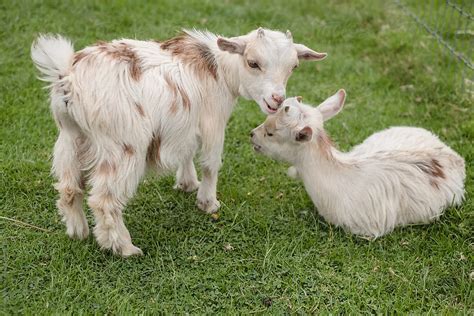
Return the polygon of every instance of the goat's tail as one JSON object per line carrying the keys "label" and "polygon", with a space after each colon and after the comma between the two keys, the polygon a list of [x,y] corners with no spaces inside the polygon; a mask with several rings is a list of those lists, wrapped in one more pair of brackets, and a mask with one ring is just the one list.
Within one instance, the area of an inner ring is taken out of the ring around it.
{"label": "goat's tail", "polygon": [[31,58],[36,66],[43,75],[39,78],[44,81],[53,83],[60,80],[67,75],[74,55],[74,51],[73,44],[67,39],[59,35],[54,35],[40,34],[37,39],[33,43],[31,49]]}

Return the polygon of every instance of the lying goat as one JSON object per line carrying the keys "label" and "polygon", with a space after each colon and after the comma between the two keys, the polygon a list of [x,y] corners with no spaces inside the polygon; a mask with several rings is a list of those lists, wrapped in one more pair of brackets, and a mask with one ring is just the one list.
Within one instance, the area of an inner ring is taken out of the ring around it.
{"label": "lying goat", "polygon": [[[145,171],[147,165],[161,173],[167,170],[177,170],[176,188],[186,191],[198,190],[198,207],[206,212],[215,212],[220,205],[216,197],[217,177],[221,162],[225,127],[238,96],[255,100],[266,114],[275,112],[284,99],[287,80],[300,60],[322,60],[327,54],[316,52],[301,44],[294,44],[290,32],[284,33],[259,28],[246,35],[227,39],[208,32],[186,31],[181,35],[163,42],[131,40],[127,39],[98,43],[75,53],[71,42],[59,36],[40,36],[32,46],[32,59],[43,75],[43,80],[50,82],[52,112],[60,132],[54,150],[53,171],[58,180],[56,187],[60,195],[57,205],[66,225],[68,236],[85,239],[90,231],[82,207],[86,179],[91,187],[88,203],[94,213],[96,222],[94,233],[100,246],[124,256],[142,254],[141,250],[132,244],[130,235],[123,221],[122,212],[127,202],[133,195]],[[192,159],[201,144],[202,182],[198,182]]]}
{"label": "lying goat", "polygon": [[464,159],[427,130],[413,127],[393,127],[374,134],[347,153],[340,152],[332,144],[323,127],[323,122],[334,116],[342,109],[345,98],[345,90],[340,90],[316,108],[300,103],[300,97],[285,100],[280,110],[274,115],[269,115],[264,123],[252,131],[251,135],[255,150],[273,158],[289,162],[294,166],[289,169],[289,173],[301,177],[308,193],[322,216],[329,222],[342,227],[357,235],[376,237],[389,233],[396,227],[411,224],[425,224],[437,219],[448,206],[460,204],[463,200],[465,172]]}

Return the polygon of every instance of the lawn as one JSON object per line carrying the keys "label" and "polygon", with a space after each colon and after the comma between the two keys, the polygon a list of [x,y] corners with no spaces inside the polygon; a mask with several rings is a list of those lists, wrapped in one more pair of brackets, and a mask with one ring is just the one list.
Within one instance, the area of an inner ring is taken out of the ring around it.
{"label": "lawn", "polygon": [[[474,122],[473,101],[460,91],[449,57],[440,52],[438,46],[390,1],[367,0],[341,1],[179,1],[139,2],[131,1],[49,1],[5,0],[0,2],[0,229],[2,260],[0,314],[49,314],[226,313],[366,313],[421,312],[474,314],[474,205],[473,198]],[[125,220],[134,241],[145,253],[143,257],[123,259],[101,251],[92,237],[83,242],[68,239],[55,207],[56,194],[50,173],[51,155],[57,132],[49,110],[48,97],[29,58],[31,42],[39,32],[56,32],[71,37],[77,49],[97,41],[125,37],[144,39],[164,39],[173,36],[182,27],[204,28],[228,36],[243,34],[259,26],[292,31],[295,40],[330,55],[326,60],[316,63],[302,63],[288,83],[288,95],[302,95],[306,102],[316,104],[343,87],[348,93],[346,110],[327,124],[328,131],[341,149],[348,149],[376,131],[394,125],[416,125],[432,130],[466,159],[467,173],[466,186],[467,198],[463,206],[449,209],[436,224],[399,229],[387,236],[373,241],[357,238],[325,222],[316,212],[301,183],[288,178],[285,173],[287,166],[253,154],[247,134],[265,118],[254,102],[239,100],[227,129],[224,160],[219,179],[218,196],[222,204],[219,221],[214,221],[195,207],[195,194],[178,193],[172,189],[174,177],[146,178],[125,211]]]}

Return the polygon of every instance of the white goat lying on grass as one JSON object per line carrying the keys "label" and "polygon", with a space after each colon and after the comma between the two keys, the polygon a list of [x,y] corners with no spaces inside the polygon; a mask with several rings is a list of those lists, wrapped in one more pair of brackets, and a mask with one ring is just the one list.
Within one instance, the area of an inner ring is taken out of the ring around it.
{"label": "white goat lying on grass", "polygon": [[[75,53],[71,42],[59,36],[40,36],[32,47],[32,59],[43,75],[42,79],[51,83],[51,109],[60,131],[54,150],[53,171],[58,180],[56,187],[60,196],[57,204],[70,237],[83,239],[88,236],[89,230],[82,203],[86,179],[91,187],[88,203],[94,213],[96,222],[94,233],[100,246],[124,256],[143,253],[132,244],[130,235],[123,221],[122,210],[135,191],[147,165],[160,173],[177,169],[176,188],[186,191],[198,189],[197,198],[199,208],[210,213],[217,211],[219,203],[216,197],[217,177],[221,162],[225,128],[238,96],[255,100],[266,114],[275,112],[284,99],[287,80],[300,60],[322,60],[327,54],[316,52],[301,44],[294,43],[290,32],[284,33],[259,28],[245,35],[228,39],[220,38],[210,32],[186,31],[181,35],[163,42],[131,40],[127,39],[98,43]],[[198,181],[192,158],[201,144],[202,182]]]}
{"label": "white goat lying on grass", "polygon": [[342,227],[357,235],[376,237],[389,233],[397,226],[428,223],[438,218],[447,206],[461,204],[464,194],[465,165],[463,158],[442,142],[430,132],[421,128],[409,127],[393,127],[374,134],[347,153],[340,152],[332,144],[323,127],[323,122],[334,116],[342,109],[345,98],[345,90],[340,90],[316,108],[300,103],[300,97],[286,99],[281,108],[276,114],[268,116],[264,123],[252,131],[251,135],[255,150],[271,157],[291,163],[295,167],[290,167],[289,172],[302,178],[306,189],[321,215],[329,222]]}

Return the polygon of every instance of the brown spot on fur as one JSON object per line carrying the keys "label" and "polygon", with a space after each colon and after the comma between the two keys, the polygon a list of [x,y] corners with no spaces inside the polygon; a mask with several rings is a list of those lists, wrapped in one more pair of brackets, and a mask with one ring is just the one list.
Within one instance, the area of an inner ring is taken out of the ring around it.
{"label": "brown spot on fur", "polygon": [[141,104],[137,103],[135,103],[136,108],[138,112],[140,115],[140,116],[144,117],[145,115],[145,113],[143,107],[142,108]]}
{"label": "brown spot on fur", "polygon": [[97,169],[97,173],[103,175],[109,175],[116,172],[116,166],[114,163],[106,161],[104,161],[100,163]]}
{"label": "brown spot on fur", "polygon": [[[55,188],[59,191],[60,195],[60,198],[57,203],[58,203],[58,207],[61,209],[67,207],[71,207],[74,203],[76,195],[81,195],[82,193],[82,188],[68,185],[64,185],[64,181],[62,186],[60,182],[55,184]],[[66,173],[63,175],[66,179],[70,177],[70,175]],[[72,180],[70,179],[69,179],[68,182]]]}
{"label": "brown spot on fur", "polygon": [[174,114],[177,112],[178,106],[176,100],[176,98],[174,98],[171,104],[170,111],[173,115]]}
{"label": "brown spot on fur", "polygon": [[131,46],[123,42],[113,43],[109,43],[100,41],[96,43],[98,50],[108,56],[121,62],[127,63],[129,66],[129,72],[131,77],[136,81],[140,79],[142,72],[140,61],[139,57],[132,48]]}
{"label": "brown spot on fur", "polygon": [[191,103],[188,95],[185,91],[170,78],[169,74],[166,73],[164,76],[164,79],[171,91],[173,95],[173,98],[170,109],[171,113],[176,113],[178,109],[178,94],[180,95],[183,106],[185,109],[190,110],[190,107]]}
{"label": "brown spot on fur", "polygon": [[429,162],[425,161],[415,162],[415,165],[422,171],[430,176],[434,178],[440,178],[445,179],[445,175],[443,169],[443,168],[437,159],[431,159]]}
{"label": "brown spot on fur", "polygon": [[445,175],[441,165],[437,159],[432,159],[431,162],[433,171],[432,174],[434,177],[438,177],[444,179],[445,179]]}
{"label": "brown spot on fur", "polygon": [[79,138],[78,136],[75,140],[75,143],[77,147],[77,148],[81,148],[85,143],[86,141],[84,137],[79,136]]}
{"label": "brown spot on fur", "polygon": [[135,154],[135,151],[132,145],[128,144],[123,144],[123,149],[124,153],[128,156],[131,156]]}
{"label": "brown spot on fur", "polygon": [[173,82],[168,73],[167,72],[164,76],[164,79],[166,83],[171,91],[173,95],[173,98],[170,110],[172,113],[176,113],[177,111],[178,106],[177,103],[177,96],[178,90],[176,84]]}
{"label": "brown spot on fur", "polygon": [[67,204],[67,205],[72,206],[74,202],[75,194],[76,193],[75,190],[71,189],[72,188],[67,187],[64,192],[64,197]]}
{"label": "brown spot on fur", "polygon": [[182,88],[178,86],[178,90],[181,96],[184,108],[188,110],[190,109],[190,100],[187,94]]}
{"label": "brown spot on fur", "polygon": [[430,185],[437,189],[439,189],[439,185],[438,182],[433,179],[430,180]]}
{"label": "brown spot on fur", "polygon": [[82,176],[79,183],[79,186],[81,190],[85,190],[86,186],[86,178]]}
{"label": "brown spot on fur", "polygon": [[193,67],[196,74],[202,78],[204,78],[210,74],[217,81],[217,64],[214,55],[209,47],[205,44],[197,40],[186,34],[180,34],[180,35],[165,41],[161,45],[161,49],[170,51],[173,56],[180,58],[182,62]]}
{"label": "brown spot on fur", "polygon": [[177,93],[177,89],[176,85],[169,76],[170,75],[166,73],[164,76],[164,79],[167,84],[172,91],[175,96]]}
{"label": "brown spot on fur", "polygon": [[141,75],[141,68],[135,63],[133,64],[132,64],[130,72],[131,76],[134,80],[138,81]]}
{"label": "brown spot on fur", "polygon": [[73,60],[72,65],[74,66],[80,61],[89,55],[83,51],[78,51],[80,52],[75,53],[73,57]]}
{"label": "brown spot on fur", "polygon": [[157,163],[161,162],[160,161],[160,151],[161,141],[160,137],[155,134],[153,134],[153,137],[151,142],[148,148],[147,155],[147,160],[151,161],[155,161]]}
{"label": "brown spot on fur", "polygon": [[445,179],[445,173],[444,173],[442,165],[440,164],[438,160],[433,158],[429,161],[424,161],[416,162],[415,165],[423,172],[430,176],[430,181],[429,179],[430,185],[431,185],[437,189],[439,189],[439,184],[438,179]]}

